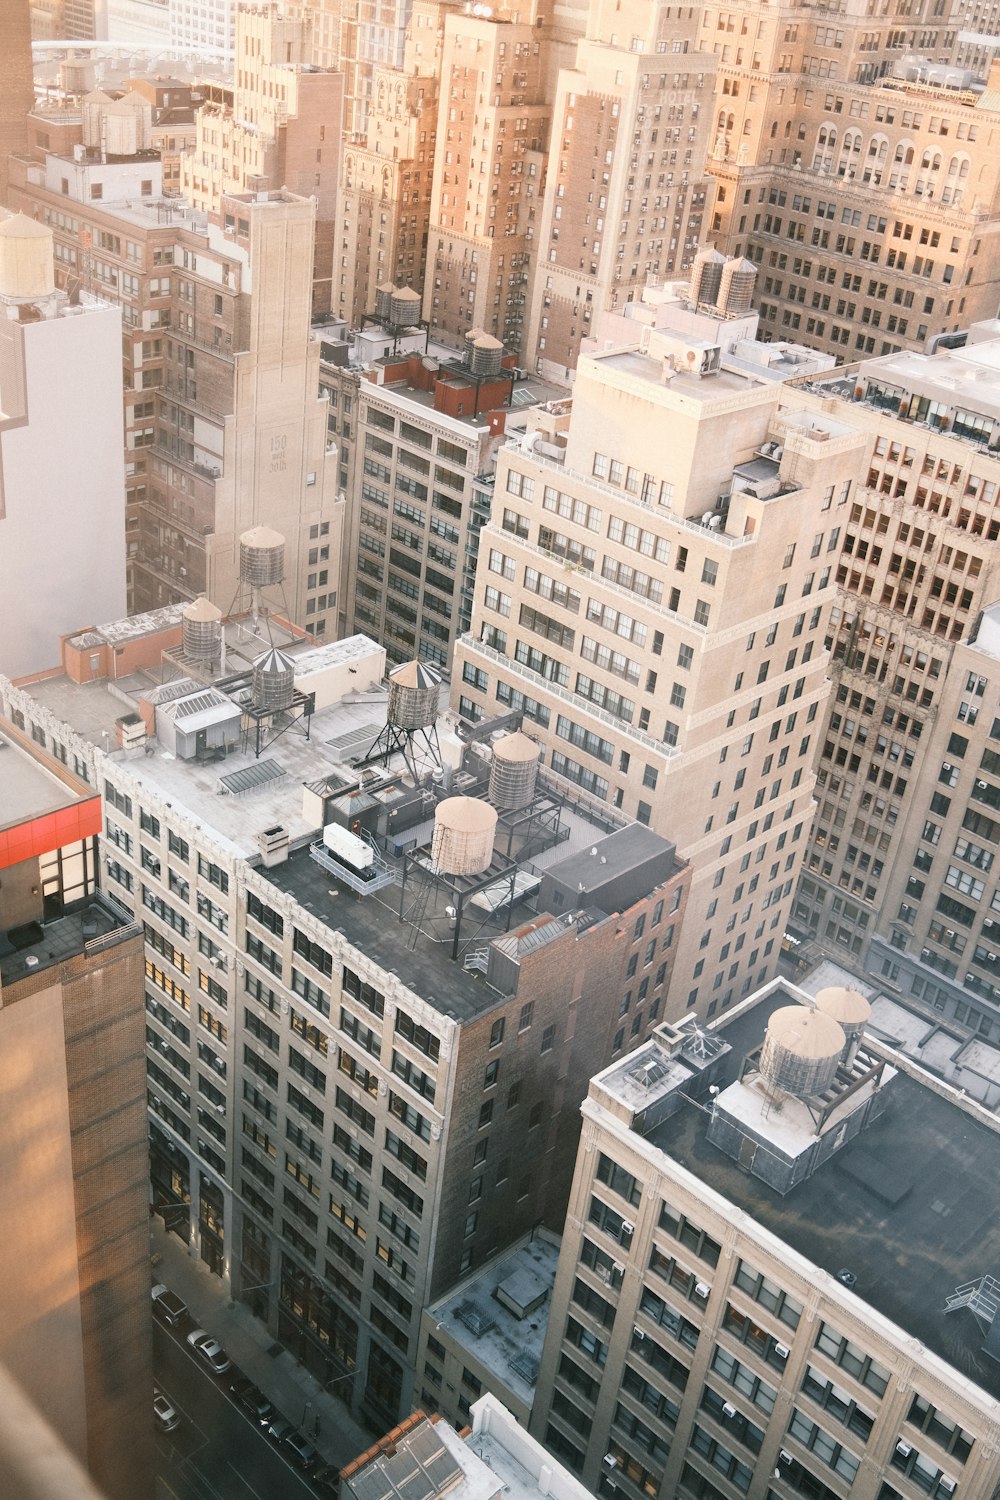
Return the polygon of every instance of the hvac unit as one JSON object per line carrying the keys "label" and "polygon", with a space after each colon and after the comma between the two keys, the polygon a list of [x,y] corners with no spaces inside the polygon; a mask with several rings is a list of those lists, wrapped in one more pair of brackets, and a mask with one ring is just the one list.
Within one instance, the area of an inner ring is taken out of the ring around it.
{"label": "hvac unit", "polygon": [[635,1230],[635,1226],[633,1222],[623,1220],[621,1227],[622,1233],[630,1236],[634,1234]]}
{"label": "hvac unit", "polygon": [[711,1293],[711,1288],[708,1284],[701,1282],[697,1282],[694,1289],[696,1296],[703,1300],[707,1299]]}
{"label": "hvac unit", "polygon": [[912,1451],[911,1445],[901,1440],[896,1443],[896,1451],[904,1458],[909,1456]]}
{"label": "hvac unit", "polygon": [[611,1470],[615,1469],[618,1465],[618,1461],[614,1454],[608,1453],[603,1456],[603,1462],[604,1466]]}
{"label": "hvac unit", "polygon": [[641,1341],[645,1339],[646,1336],[644,1331],[636,1325],[633,1330],[633,1334],[636,1339]]}
{"label": "hvac unit", "polygon": [[775,1352],[783,1359],[787,1358],[790,1351],[788,1347],[780,1343],[775,1343]]}
{"label": "hvac unit", "polygon": [[735,1416],[737,1411],[736,1407],[730,1403],[724,1403],[722,1409],[723,1413],[727,1418],[731,1418]]}
{"label": "hvac unit", "polygon": [[779,1458],[781,1462],[788,1464],[793,1463],[793,1456],[785,1450],[779,1450]]}

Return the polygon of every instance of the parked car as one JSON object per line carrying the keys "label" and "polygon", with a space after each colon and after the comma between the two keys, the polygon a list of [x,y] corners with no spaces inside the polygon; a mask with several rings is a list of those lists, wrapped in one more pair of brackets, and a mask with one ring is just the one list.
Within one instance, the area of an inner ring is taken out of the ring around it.
{"label": "parked car", "polygon": [[230,1384],[230,1390],[236,1403],[257,1425],[266,1428],[278,1415],[275,1408],[260,1389],[247,1376],[240,1376]]}
{"label": "parked car", "polygon": [[177,1326],[188,1313],[187,1305],[175,1294],[169,1291],[164,1284],[155,1284],[151,1290],[151,1297],[154,1314],[171,1326]]}
{"label": "parked car", "polygon": [[162,1393],[158,1388],[154,1387],[153,1409],[155,1422],[159,1431],[172,1432],[180,1423],[180,1417],[167,1396]]}
{"label": "parked car", "polygon": [[224,1374],[231,1369],[231,1361],[220,1343],[205,1330],[197,1328],[187,1335],[187,1342],[215,1374],[220,1375]]}
{"label": "parked car", "polygon": [[273,1441],[279,1445],[283,1443],[286,1436],[295,1430],[292,1423],[277,1413],[267,1428],[267,1436]]}
{"label": "parked car", "polygon": [[298,1430],[294,1428],[283,1437],[282,1446],[290,1456],[293,1463],[304,1472],[314,1468],[318,1461],[319,1455],[312,1443]]}

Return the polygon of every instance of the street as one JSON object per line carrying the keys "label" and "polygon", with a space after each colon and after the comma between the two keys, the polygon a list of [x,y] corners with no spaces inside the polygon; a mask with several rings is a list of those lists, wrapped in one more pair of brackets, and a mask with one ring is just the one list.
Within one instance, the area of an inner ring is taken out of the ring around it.
{"label": "street", "polygon": [[[173,1432],[157,1434],[157,1500],[315,1500],[315,1493],[261,1431],[235,1405],[229,1395],[229,1385],[239,1372],[234,1368],[218,1379],[201,1368],[184,1343],[184,1331],[175,1336],[154,1318],[154,1368],[156,1383],[169,1397],[182,1420]],[[296,1424],[303,1414],[299,1411],[283,1413]]]}

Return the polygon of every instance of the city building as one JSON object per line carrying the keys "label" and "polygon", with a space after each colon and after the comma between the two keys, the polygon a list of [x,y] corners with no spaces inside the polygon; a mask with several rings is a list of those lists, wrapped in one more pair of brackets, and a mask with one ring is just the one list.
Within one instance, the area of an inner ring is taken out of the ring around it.
{"label": "city building", "polygon": [[423,1311],[417,1363],[421,1385],[419,1401],[425,1411],[438,1414],[460,1430],[470,1422],[474,1403],[484,1391],[501,1402],[524,1429],[529,1424],[559,1255],[558,1237],[540,1228],[461,1281]]}
{"label": "city building", "polygon": [[922,347],[929,336],[996,314],[994,242],[1000,203],[993,141],[997,130],[998,85],[952,64],[962,6],[950,5],[921,20],[860,10],[812,21],[785,7],[762,16],[754,5],[723,6],[712,0],[702,8],[700,45],[717,56],[715,141],[708,166],[717,186],[707,237],[721,252],[747,256],[761,271],[757,292],[763,336],[794,337],[845,359]]}
{"label": "city building", "polygon": [[0,212],[0,544],[0,669],[15,678],[58,665],[58,636],[95,610],[116,618],[125,607],[124,478],[120,440],[122,402],[120,309],[90,295],[72,305],[65,293],[54,290],[53,231],[27,216]]}
{"label": "city building", "polygon": [[101,795],[69,769],[75,759],[62,742],[40,747],[36,724],[4,722],[0,758],[0,1110],[4,1124],[0,1142],[0,1361],[108,1500],[153,1496],[152,1349],[149,1309],[147,1169],[141,928],[121,906],[98,890],[97,846],[102,824]]}
{"label": "city building", "polygon": [[[540,442],[512,441],[499,450],[491,520],[481,532],[472,632],[458,640],[452,704],[470,721],[508,706],[524,713],[559,784],[669,834],[692,867],[690,910],[677,956],[669,1012],[713,1015],[773,976],[812,815],[817,736],[828,693],[825,631],[849,507],[862,467],[865,439],[845,414],[799,410],[779,380],[797,368],[794,348],[769,367],[729,348],[752,344],[753,319],[741,323],[742,341],[726,335],[727,316],[717,308],[705,317],[689,309],[665,327],[648,326],[579,360],[572,401],[550,415],[535,413]],[[747,303],[753,272],[744,262],[700,264],[695,303],[706,303],[713,275],[723,310],[738,284]]]}
{"label": "city building", "polygon": [[22,689],[3,683],[4,712],[80,762],[105,801],[100,884],[144,924],[151,1167],[154,1209],[310,1369],[382,1429],[411,1409],[421,1309],[457,1280],[541,1223],[558,1232],[576,1152],[580,1104],[595,1064],[648,1034],[661,1016],[684,923],[690,873],[669,840],[638,824],[582,815],[556,794],[515,714],[497,721],[497,737],[460,739],[451,723],[436,724],[440,680],[415,662],[381,689],[386,653],[363,636],[315,647],[271,614],[255,635],[253,615],[223,623],[199,602],[64,638],[64,670]]}
{"label": "city building", "polygon": [[501,1495],[511,1495],[517,1500],[537,1500],[544,1495],[556,1500],[585,1500],[586,1491],[549,1453],[526,1433],[509,1410],[489,1392],[475,1402],[465,1431],[457,1434],[446,1422],[418,1411],[340,1472],[343,1494],[351,1500],[362,1500],[375,1492],[392,1500],[412,1495],[413,1500],[442,1500],[446,1494],[460,1500],[500,1500]]}
{"label": "city building", "polygon": [[[90,290],[122,306],[126,496],[123,521],[129,572],[129,608],[141,613],[206,593],[227,609],[239,590],[238,539],[247,529],[263,524],[285,539],[284,613],[325,635],[339,579],[341,506],[335,489],[335,455],[327,445],[325,403],[319,394],[319,346],[311,332],[314,203],[287,191],[225,196],[218,222],[163,194],[157,154],[137,147],[137,111],[115,116],[122,152],[109,156],[98,143],[107,126],[107,107],[99,100],[84,122],[85,142],[68,155],[42,151],[42,160],[14,158],[18,180],[11,202],[53,229],[57,285],[72,294]],[[314,567],[321,549],[328,550],[329,568]]]}
{"label": "city building", "polygon": [[289,15],[277,4],[241,6],[236,10],[236,55],[232,94],[219,102],[208,101],[198,112],[196,138],[192,149],[181,156],[182,195],[198,210],[217,218],[225,195],[283,189],[316,202],[313,311],[326,313],[331,307],[331,280],[342,151],[344,76],[339,70],[318,68],[313,62],[312,27],[308,10],[300,19]]}
{"label": "city building", "polygon": [[447,347],[430,343],[425,332],[400,333],[398,328],[367,320],[361,330],[347,338],[340,329],[316,328],[321,340],[320,385],[329,402],[328,438],[338,448],[339,486],[347,497],[344,551],[355,562],[344,578],[341,609],[346,630],[368,633],[383,644],[392,663],[418,658],[450,669],[456,637],[471,626],[479,530],[490,512],[494,455],[505,438],[532,426],[535,407],[563,394],[538,379],[526,380],[502,349],[468,345],[463,358]]}
{"label": "city building", "polygon": [[638,300],[645,285],[686,272],[703,240],[713,195],[705,164],[712,139],[716,60],[710,47],[699,49],[699,8],[618,1],[588,6],[585,36],[577,42],[573,64],[560,70],[551,107],[552,128],[545,173],[545,190],[532,254],[530,306],[525,358],[532,368],[557,380],[571,379],[582,342],[592,333],[594,317]]}
{"label": "city building", "polygon": [[818,745],[818,808],[792,916],[794,934],[809,937],[882,985],[893,985],[929,1016],[946,1018],[986,1035],[1000,1036],[993,979],[993,804],[1000,796],[991,778],[992,686],[997,678],[995,625],[1000,419],[997,324],[972,328],[966,347],[924,355],[899,352],[799,384],[806,407],[841,415],[865,435],[867,473],[845,517],[837,576],[840,591],[829,625],[832,686]]}
{"label": "city building", "polygon": [[591,1082],[530,1431],[595,1494],[759,1500],[809,1495],[824,1500],[901,1500],[994,1494],[1000,1474],[996,1443],[997,1233],[991,1205],[998,1150],[997,1116],[914,1065],[866,1029],[867,1003],[851,990],[826,989],[813,999],[780,981],[759,992],[718,1028],[668,1027]]}
{"label": "city building", "polygon": [[548,42],[538,25],[534,3],[522,20],[471,10],[446,10],[440,60],[440,88],[423,302],[424,316],[435,336],[460,348],[467,333],[483,330],[521,358],[526,347],[529,270],[536,251],[551,109],[548,93]]}
{"label": "city building", "polygon": [[377,289],[386,284],[421,288],[425,286],[438,101],[438,75],[430,71],[433,58],[423,58],[402,69],[376,68],[364,137],[346,146],[341,196],[342,222],[334,252],[331,310],[354,328],[375,309]]}

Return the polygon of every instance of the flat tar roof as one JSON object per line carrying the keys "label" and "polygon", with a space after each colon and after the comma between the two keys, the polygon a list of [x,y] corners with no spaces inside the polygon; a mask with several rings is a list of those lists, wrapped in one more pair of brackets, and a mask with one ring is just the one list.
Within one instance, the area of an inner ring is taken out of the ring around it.
{"label": "flat tar roof", "polygon": [[[858,1278],[853,1293],[996,1397],[1000,1399],[1000,1364],[982,1354],[984,1335],[968,1309],[944,1315],[945,1299],[962,1284],[986,1275],[1000,1276],[1000,1216],[997,1211],[996,1184],[1000,1166],[1000,1135],[958,1103],[903,1072],[890,1083],[890,1107],[810,1178],[781,1197],[706,1141],[706,1118],[698,1108],[683,1108],[647,1138],[658,1148],[831,1276],[846,1267]],[[723,1087],[737,1076],[742,1058],[760,1042],[771,1012],[795,998],[778,987],[758,1005],[719,1030],[734,1050],[725,1058]],[[880,1176],[893,1182],[892,1203],[875,1191]],[[878,1173],[866,1172],[866,1162],[878,1162]]]}

